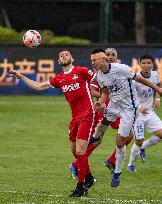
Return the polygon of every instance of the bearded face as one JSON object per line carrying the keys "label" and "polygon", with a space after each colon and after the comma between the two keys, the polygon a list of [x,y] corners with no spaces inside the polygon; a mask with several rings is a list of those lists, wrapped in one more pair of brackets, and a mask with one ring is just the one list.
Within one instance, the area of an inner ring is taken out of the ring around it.
{"label": "bearded face", "polygon": [[73,61],[73,59],[71,53],[68,51],[63,51],[59,53],[59,64],[62,66],[66,66],[72,63]]}

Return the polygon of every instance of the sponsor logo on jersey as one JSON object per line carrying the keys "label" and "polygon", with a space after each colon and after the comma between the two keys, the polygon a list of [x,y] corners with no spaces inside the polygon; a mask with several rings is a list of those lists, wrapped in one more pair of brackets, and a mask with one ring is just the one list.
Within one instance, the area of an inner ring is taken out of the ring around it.
{"label": "sponsor logo on jersey", "polygon": [[65,85],[62,87],[63,92],[73,91],[79,89],[80,87],[79,83],[73,83],[75,84]]}
{"label": "sponsor logo on jersey", "polygon": [[112,82],[116,82],[116,78],[112,78]]}
{"label": "sponsor logo on jersey", "polygon": [[74,74],[72,79],[77,79],[78,77],[78,75],[76,74]]}

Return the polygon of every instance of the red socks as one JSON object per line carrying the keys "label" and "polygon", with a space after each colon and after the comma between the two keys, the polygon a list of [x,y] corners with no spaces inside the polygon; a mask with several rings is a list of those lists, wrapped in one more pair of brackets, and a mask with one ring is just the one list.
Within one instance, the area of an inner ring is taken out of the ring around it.
{"label": "red socks", "polygon": [[77,155],[78,170],[78,182],[80,183],[81,182],[85,182],[85,177],[88,167],[88,159],[86,155],[85,154],[83,155]]}
{"label": "red socks", "polygon": [[115,164],[116,159],[115,154],[116,156],[116,148],[111,155],[107,160],[112,164]]}
{"label": "red socks", "polygon": [[93,151],[97,146],[98,145],[91,143],[93,144],[89,145],[86,151],[87,158],[88,157],[89,157]]}
{"label": "red socks", "polygon": [[[88,147],[86,153],[86,157],[89,157],[93,151],[96,147],[96,145],[92,144],[89,146]],[[73,163],[73,164],[78,170],[78,164],[79,166],[78,162],[78,159],[75,159]],[[91,173],[88,163],[88,160],[87,163],[87,169],[86,173],[87,175]],[[79,176],[78,177],[79,179]]]}

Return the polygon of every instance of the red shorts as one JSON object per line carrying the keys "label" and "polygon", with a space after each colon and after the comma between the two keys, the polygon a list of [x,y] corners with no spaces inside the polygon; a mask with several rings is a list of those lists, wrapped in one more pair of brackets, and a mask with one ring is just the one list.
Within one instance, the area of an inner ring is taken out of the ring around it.
{"label": "red shorts", "polygon": [[69,140],[73,142],[76,141],[76,137],[77,139],[81,139],[84,140],[89,141],[92,136],[92,135],[94,128],[94,120],[93,115],[89,115],[83,118],[77,119],[75,120],[74,118],[71,122],[69,128]]}
{"label": "red shorts", "polygon": [[118,129],[119,127],[120,122],[120,118],[117,118],[116,121],[112,122],[111,127],[114,129]]}

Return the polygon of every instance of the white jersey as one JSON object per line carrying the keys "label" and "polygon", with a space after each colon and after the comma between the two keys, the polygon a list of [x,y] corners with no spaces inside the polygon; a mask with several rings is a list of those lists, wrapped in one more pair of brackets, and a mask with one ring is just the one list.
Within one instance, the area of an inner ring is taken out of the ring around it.
{"label": "white jersey", "polygon": [[138,105],[137,96],[136,90],[132,82],[132,79],[134,79],[136,75],[136,73],[132,71],[130,67],[124,64],[112,63],[113,64],[109,64],[109,71],[106,73],[105,73],[100,70],[97,73],[97,79],[100,86],[102,88],[107,87],[111,94],[111,100],[115,103],[119,103],[122,107],[131,108],[137,108]]}
{"label": "white jersey", "polygon": [[[153,89],[149,87],[139,83],[135,81],[134,80],[134,85],[137,91],[137,96],[139,103],[140,106],[146,108],[150,111],[154,110],[153,109],[153,101],[154,91]],[[146,76],[145,78],[151,82],[156,85],[160,84],[160,78],[157,72],[155,71],[151,71],[151,73],[150,77],[146,78]],[[140,76],[144,77],[142,74],[142,72],[138,73]]]}

